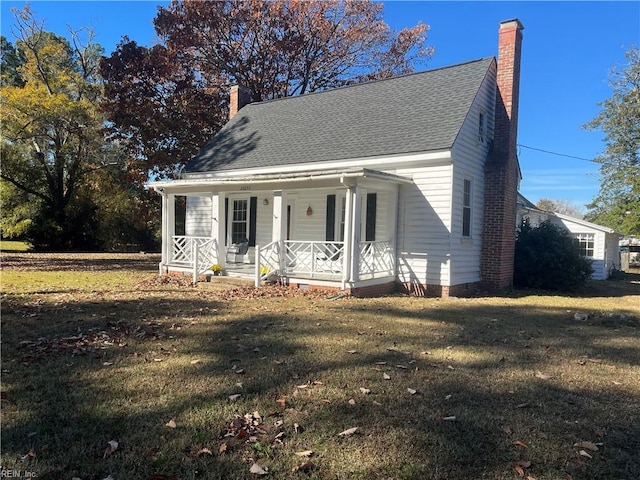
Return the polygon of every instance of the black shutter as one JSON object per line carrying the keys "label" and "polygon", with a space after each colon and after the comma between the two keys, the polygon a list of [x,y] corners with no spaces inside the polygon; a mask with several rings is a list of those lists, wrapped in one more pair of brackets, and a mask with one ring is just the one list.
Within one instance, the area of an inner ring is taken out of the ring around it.
{"label": "black shutter", "polygon": [[332,195],[327,195],[326,216],[326,241],[335,241],[335,213],[336,195],[334,194]]}
{"label": "black shutter", "polygon": [[249,226],[249,246],[256,246],[256,238],[257,216],[257,197],[250,197]]}
{"label": "black shutter", "polygon": [[225,197],[224,220],[225,236],[224,243],[226,247],[228,243],[228,218],[229,202],[229,198]]}
{"label": "black shutter", "polygon": [[366,224],[365,241],[375,241],[376,217],[377,195],[376,193],[368,193],[367,196]]}

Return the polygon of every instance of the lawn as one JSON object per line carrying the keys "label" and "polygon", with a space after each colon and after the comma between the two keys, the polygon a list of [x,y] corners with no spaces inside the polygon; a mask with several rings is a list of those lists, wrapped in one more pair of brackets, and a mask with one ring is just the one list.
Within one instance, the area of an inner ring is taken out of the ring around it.
{"label": "lawn", "polygon": [[193,287],[184,280],[160,280],[156,275],[157,255],[44,255],[15,253],[2,256],[2,467],[48,479],[236,479],[259,478],[296,479],[640,479],[640,274],[628,274],[618,280],[591,283],[580,295],[550,295],[539,292],[520,292],[496,298],[440,299],[400,296],[360,299],[271,287],[257,290],[223,278]]}

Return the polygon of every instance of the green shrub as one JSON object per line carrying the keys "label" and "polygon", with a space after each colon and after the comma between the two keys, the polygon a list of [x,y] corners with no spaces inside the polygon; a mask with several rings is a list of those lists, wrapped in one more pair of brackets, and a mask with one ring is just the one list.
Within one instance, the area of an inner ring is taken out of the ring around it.
{"label": "green shrub", "polygon": [[514,285],[518,287],[524,287],[548,290],[573,291],[583,287],[593,272],[590,260],[582,256],[577,243],[565,229],[546,221],[536,227],[531,227],[529,221],[525,219],[519,229],[516,240],[514,274]]}

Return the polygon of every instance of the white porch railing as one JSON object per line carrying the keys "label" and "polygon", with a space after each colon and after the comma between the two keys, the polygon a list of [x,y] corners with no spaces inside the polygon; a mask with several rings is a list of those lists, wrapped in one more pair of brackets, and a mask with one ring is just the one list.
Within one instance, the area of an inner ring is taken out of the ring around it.
{"label": "white porch railing", "polygon": [[[332,280],[343,280],[345,246],[343,242],[328,241],[324,242],[287,240],[282,242],[274,241],[262,247],[256,245],[255,278],[256,286],[272,275],[299,276],[309,278]],[[218,262],[218,247],[216,239],[207,237],[174,236],[171,264],[185,267],[192,271],[195,283],[199,275],[209,270],[212,265]],[[367,279],[395,275],[395,257],[391,241],[375,241],[373,242],[360,242],[359,249],[358,279]]]}
{"label": "white porch railing", "polygon": [[304,241],[294,241],[288,240],[284,242],[284,270],[287,275],[304,275],[313,278],[322,277],[341,278],[343,270],[343,258],[345,247],[343,242],[326,242]]}
{"label": "white porch railing", "polygon": [[216,239],[209,237],[173,236],[173,247],[171,259],[171,264],[181,265],[192,268],[193,274],[193,281],[196,282],[199,275],[209,270],[212,265],[218,262],[218,248]]}
{"label": "white porch railing", "polygon": [[369,242],[361,242],[359,246],[359,277],[363,279],[368,277],[371,278],[382,276],[392,276],[395,272],[395,257],[391,242],[385,241],[371,241]]}
{"label": "white porch railing", "polygon": [[260,283],[271,276],[280,273],[280,242],[274,241],[263,247],[256,245],[255,279],[255,286],[258,287]]}

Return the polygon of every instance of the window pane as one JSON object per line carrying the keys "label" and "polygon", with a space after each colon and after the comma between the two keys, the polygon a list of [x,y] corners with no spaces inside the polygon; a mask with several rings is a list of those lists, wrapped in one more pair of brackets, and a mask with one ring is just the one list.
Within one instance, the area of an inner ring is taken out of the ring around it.
{"label": "window pane", "polygon": [[241,200],[234,200],[233,203],[231,238],[232,243],[237,243],[247,238],[248,201],[245,199]]}
{"label": "window pane", "polygon": [[462,231],[463,236],[468,237],[470,236],[470,228],[471,210],[468,208],[464,208],[463,211],[463,233]]}
{"label": "window pane", "polygon": [[471,189],[471,180],[465,179],[463,185],[463,204],[462,215],[463,213],[462,235],[465,237],[471,237],[471,196],[472,198]]}

